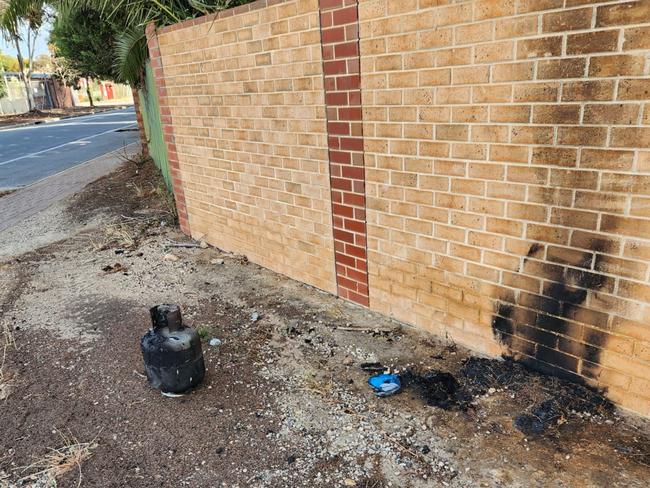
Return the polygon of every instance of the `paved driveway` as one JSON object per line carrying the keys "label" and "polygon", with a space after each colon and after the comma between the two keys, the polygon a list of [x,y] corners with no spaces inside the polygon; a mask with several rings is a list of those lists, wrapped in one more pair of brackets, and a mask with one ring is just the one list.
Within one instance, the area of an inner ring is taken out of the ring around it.
{"label": "paved driveway", "polygon": [[53,123],[9,129],[0,131],[0,189],[21,187],[30,184],[136,141],[138,136],[136,123],[134,109],[130,108],[114,110],[86,116],[66,119]]}

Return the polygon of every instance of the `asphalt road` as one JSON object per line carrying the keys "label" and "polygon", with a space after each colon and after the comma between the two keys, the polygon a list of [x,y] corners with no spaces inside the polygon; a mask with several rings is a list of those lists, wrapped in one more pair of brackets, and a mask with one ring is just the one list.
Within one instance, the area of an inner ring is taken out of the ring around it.
{"label": "asphalt road", "polygon": [[96,114],[66,119],[46,124],[0,130],[0,189],[22,187],[92,159],[136,141],[138,137],[137,126],[133,107],[125,109],[113,110]]}

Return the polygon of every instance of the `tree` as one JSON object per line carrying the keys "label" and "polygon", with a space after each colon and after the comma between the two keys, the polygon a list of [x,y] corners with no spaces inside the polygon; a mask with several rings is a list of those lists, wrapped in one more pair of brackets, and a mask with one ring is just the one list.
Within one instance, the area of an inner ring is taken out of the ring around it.
{"label": "tree", "polygon": [[[5,71],[12,71],[14,61],[17,66],[17,60],[8,55],[6,55],[0,52],[0,100],[8,95],[8,90],[5,78]],[[2,8],[2,4],[0,2],[0,8]]]}
{"label": "tree", "polygon": [[[51,65],[50,74],[64,86],[77,86],[81,73],[73,67],[70,61],[66,58],[58,54],[54,45],[50,44],[48,46],[50,52],[49,56]],[[54,91],[58,106],[65,106],[66,100],[66,95],[65,91],[62,92],[57,89],[57,82],[54,85]]]}
{"label": "tree", "polygon": [[[4,75],[4,72],[8,69],[5,65],[11,60],[11,57],[0,52],[0,99],[5,98],[8,92],[6,83]],[[8,0],[0,0],[0,17],[2,17],[4,12],[8,5]]]}
{"label": "tree", "polygon": [[4,75],[4,69],[2,65],[0,63],[0,99],[6,97],[8,93],[8,89],[6,83]]}
{"label": "tree", "polygon": [[44,73],[48,73],[52,71],[52,60],[50,54],[40,54],[34,59],[33,63],[34,67],[34,71]]}
{"label": "tree", "polygon": [[[57,20],[76,17],[78,11],[94,11],[105,26],[113,31],[112,45],[113,67],[113,77],[116,81],[129,84],[134,90],[142,86],[145,66],[148,56],[145,32],[146,25],[151,22],[159,26],[171,24],[233,6],[248,3],[254,0],[51,0],[57,11]],[[109,51],[108,44],[100,45],[88,43],[88,50],[93,49],[98,56]],[[71,52],[66,56],[73,64],[77,55]],[[53,39],[54,44],[62,41]]]}
{"label": "tree", "polygon": [[90,89],[90,78],[110,79],[112,80],[116,78],[113,66],[113,45],[116,33],[110,24],[102,20],[98,11],[85,7],[66,12],[66,15],[57,15],[51,31],[50,42],[55,48],[56,55],[66,59],[70,68],[78,72],[77,80],[81,77],[86,78],[86,88],[89,99],[90,105],[94,105]]}
{"label": "tree", "polygon": [[17,58],[6,54],[0,53],[0,69],[11,72],[17,72],[20,70]]}
{"label": "tree", "polygon": [[[20,78],[24,85],[30,111],[34,109],[34,98],[30,83],[33,70],[33,61],[36,41],[45,16],[45,2],[41,0],[5,0],[5,4],[0,12],[0,30],[8,42],[12,42],[16,50]],[[26,63],[22,53],[22,42],[26,43],[28,59]]]}
{"label": "tree", "polygon": [[60,80],[64,85],[71,86],[75,85],[81,76],[81,72],[74,67],[70,60],[58,54],[55,49],[51,49],[51,71],[54,77]]}

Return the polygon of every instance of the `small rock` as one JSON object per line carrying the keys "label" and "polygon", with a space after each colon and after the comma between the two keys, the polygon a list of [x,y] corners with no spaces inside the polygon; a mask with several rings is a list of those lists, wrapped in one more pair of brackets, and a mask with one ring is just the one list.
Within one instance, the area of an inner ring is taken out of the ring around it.
{"label": "small rock", "polygon": [[163,261],[167,261],[174,262],[181,260],[180,259],[177,255],[170,253],[169,254],[165,254],[163,257]]}
{"label": "small rock", "polygon": [[348,356],[343,359],[343,364],[347,366],[351,365],[355,362],[354,361],[351,357]]}
{"label": "small rock", "polygon": [[492,387],[488,389],[488,394],[492,395],[493,394],[496,392],[496,389]]}
{"label": "small rock", "polygon": [[209,345],[212,346],[218,346],[222,344],[222,342],[220,339],[216,338],[212,338],[211,340],[210,338]]}
{"label": "small rock", "polygon": [[353,480],[349,478],[346,478],[344,481],[344,485],[347,486],[356,486],[356,482]]}
{"label": "small rock", "polygon": [[113,273],[124,272],[127,270],[126,266],[125,266],[118,262],[113,265],[108,265],[102,268],[102,272],[103,271],[108,274]]}
{"label": "small rock", "polygon": [[207,249],[209,246],[207,242],[203,240],[201,241],[200,242],[200,248],[203,249]]}
{"label": "small rock", "polygon": [[258,312],[253,312],[250,317],[250,320],[253,322],[255,322],[259,320],[260,316]]}
{"label": "small rock", "polygon": [[6,400],[9,397],[11,393],[11,389],[10,385],[6,384],[0,384],[0,401]]}
{"label": "small rock", "polygon": [[224,264],[224,260],[222,259],[213,259],[209,262],[214,265],[220,265]]}

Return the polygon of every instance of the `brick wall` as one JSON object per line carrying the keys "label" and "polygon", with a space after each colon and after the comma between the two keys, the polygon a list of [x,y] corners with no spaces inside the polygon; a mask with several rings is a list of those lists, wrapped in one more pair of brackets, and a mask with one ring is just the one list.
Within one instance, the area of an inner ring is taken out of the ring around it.
{"label": "brick wall", "polygon": [[467,2],[360,0],[361,69],[368,207],[369,287],[371,307],[488,353],[513,355],[535,368],[580,380],[587,379],[605,387],[612,399],[649,416],[650,412],[650,294],[648,262],[650,255],[650,86],[648,57],[650,45],[650,2],[605,2],[578,0],[513,0]]}
{"label": "brick wall", "polygon": [[171,120],[189,218],[190,233],[221,248],[247,255],[252,261],[334,293],[335,287],[326,119],[323,86],[318,0],[257,2],[196,20],[162,29],[158,34]]}
{"label": "brick wall", "polygon": [[650,417],[650,31],[650,2],[567,0],[262,0],[158,31],[160,71],[169,110],[166,131],[179,165],[174,185],[181,185],[188,214],[188,231],[220,247],[248,255],[251,260],[487,354],[512,356],[542,371],[604,387],[612,401]]}

